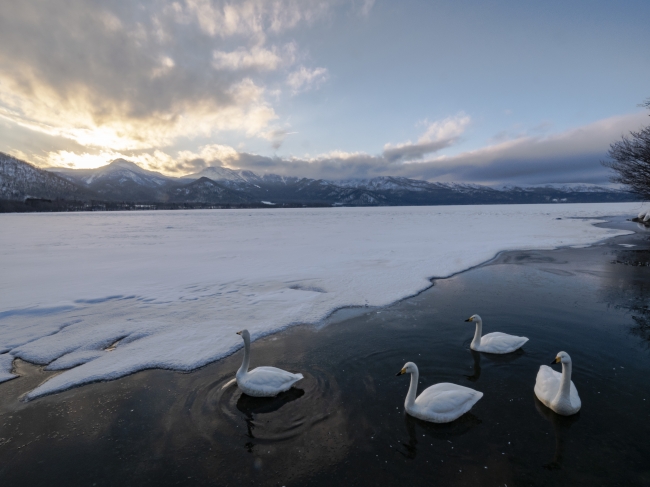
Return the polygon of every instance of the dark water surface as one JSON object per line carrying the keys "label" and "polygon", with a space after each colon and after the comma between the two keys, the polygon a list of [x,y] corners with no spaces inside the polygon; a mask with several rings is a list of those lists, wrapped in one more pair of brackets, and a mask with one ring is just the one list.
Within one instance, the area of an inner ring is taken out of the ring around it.
{"label": "dark water surface", "polygon": [[[0,485],[130,486],[201,485],[331,486],[336,485],[637,486],[650,484],[650,234],[640,231],[635,235],[616,238],[590,248],[505,253],[484,266],[435,283],[431,289],[387,308],[351,314],[348,318],[321,328],[300,326],[252,343],[251,366],[273,365],[306,375],[296,388],[274,399],[249,398],[227,384],[240,364],[243,351],[190,374],[158,370],[145,371],[117,381],[93,384],[24,404],[17,399],[50,374],[28,363],[15,363],[22,377],[0,385]],[[486,395],[470,412],[449,425],[430,424],[405,416],[403,406],[409,379],[394,376],[407,360],[419,365],[421,388],[444,380],[477,389]],[[567,351],[573,359],[573,378],[582,399],[582,411],[571,418],[560,417],[536,401],[533,391],[538,366],[549,363],[559,351]],[[475,328],[462,320],[475,313],[482,315],[485,333],[500,331],[531,338],[521,351],[504,356],[475,353],[468,348]],[[636,230],[633,224],[619,220],[611,225]]]}

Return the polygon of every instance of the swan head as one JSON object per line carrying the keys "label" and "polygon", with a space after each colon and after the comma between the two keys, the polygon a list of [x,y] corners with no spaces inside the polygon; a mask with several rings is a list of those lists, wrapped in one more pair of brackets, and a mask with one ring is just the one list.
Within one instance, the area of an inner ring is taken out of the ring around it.
{"label": "swan head", "polygon": [[480,316],[476,314],[474,314],[469,318],[464,321],[467,322],[478,322],[482,323],[482,320]]}
{"label": "swan head", "polygon": [[248,330],[247,329],[244,329],[235,333],[239,335],[245,340],[247,339],[250,340],[250,334]]}
{"label": "swan head", "polygon": [[562,364],[571,363],[571,359],[568,353],[562,351],[558,353],[556,357],[551,363],[551,365],[558,363],[564,363]]}
{"label": "swan head", "polygon": [[410,374],[418,371],[417,366],[412,362],[407,362],[403,367],[396,375],[397,376],[402,375],[408,373]]}

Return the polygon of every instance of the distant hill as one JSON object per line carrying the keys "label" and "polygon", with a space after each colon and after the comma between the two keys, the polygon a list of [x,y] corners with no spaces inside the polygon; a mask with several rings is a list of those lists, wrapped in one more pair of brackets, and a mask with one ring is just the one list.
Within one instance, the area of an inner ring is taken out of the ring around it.
{"label": "distant hill", "polygon": [[513,186],[494,188],[475,184],[430,182],[399,177],[386,176],[367,179],[355,179],[331,181],[273,175],[260,176],[250,171],[209,167],[198,173],[187,175],[183,179],[209,178],[226,187],[254,197],[257,201],[261,199],[278,203],[318,203],[334,205],[364,206],[387,205],[431,205],[464,204],[527,203],[573,202],[636,201],[636,197],[624,191],[601,186],[584,184],[574,185],[555,185]]}
{"label": "distant hill", "polygon": [[85,199],[91,197],[92,193],[82,186],[56,174],[36,167],[30,164],[0,152],[0,200],[23,201],[30,198],[53,199]]}
{"label": "distant hill", "polygon": [[100,168],[85,169],[50,168],[44,170],[0,152],[0,201],[24,201],[28,199],[47,199],[110,202],[122,202],[160,206],[181,204],[259,206],[268,205],[291,206],[384,206],[411,205],[492,204],[525,203],[634,201],[638,198],[627,192],[612,188],[587,184],[571,185],[506,186],[495,188],[472,184],[430,182],[399,177],[384,176],[369,179],[327,180],[280,176],[272,174],[259,175],[251,171],[209,166],[198,173],[176,178],[143,169],[129,161],[118,159]]}
{"label": "distant hill", "polygon": [[76,184],[84,187],[91,191],[98,199],[128,201],[145,201],[150,202],[164,200],[168,190],[176,184],[176,179],[167,177],[157,172],[150,171],[140,168],[137,164],[121,159],[117,159],[106,165],[95,169],[80,169],[52,168],[48,170]]}

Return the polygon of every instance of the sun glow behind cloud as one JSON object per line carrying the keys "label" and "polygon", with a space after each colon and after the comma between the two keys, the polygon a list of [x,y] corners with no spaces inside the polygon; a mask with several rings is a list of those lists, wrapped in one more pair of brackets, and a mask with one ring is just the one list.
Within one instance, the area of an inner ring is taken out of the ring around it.
{"label": "sun glow behind cloud", "polygon": [[247,138],[258,138],[278,144],[287,132],[286,124],[276,125],[278,116],[268,96],[264,72],[284,78],[296,60],[298,46],[293,42],[276,45],[269,37],[325,15],[332,4],[314,1],[279,0],[272,2],[249,0],[233,4],[221,1],[186,0],[164,5],[154,0],[123,4],[103,3],[97,6],[95,0],[72,0],[65,9],[45,0],[29,0],[4,6],[0,24],[0,83],[0,118],[35,132],[66,139],[86,150],[62,150],[48,162],[88,167],[99,163],[99,156],[126,151],[152,151],[171,147],[180,140],[217,137],[223,132],[236,132]]}

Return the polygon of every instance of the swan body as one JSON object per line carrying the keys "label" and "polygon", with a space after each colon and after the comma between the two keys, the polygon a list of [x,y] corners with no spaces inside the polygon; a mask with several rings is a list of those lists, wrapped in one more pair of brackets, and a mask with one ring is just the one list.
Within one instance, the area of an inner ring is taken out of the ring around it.
{"label": "swan body", "polygon": [[646,215],[646,211],[644,210],[643,210],[638,214],[637,218],[639,221],[643,221]]}
{"label": "swan body", "polygon": [[478,315],[474,315],[465,322],[476,322],[476,328],[475,335],[470,345],[471,350],[489,353],[500,354],[510,353],[522,347],[529,339],[526,337],[521,337],[498,332],[490,333],[482,336],[482,318]]}
{"label": "swan body", "polygon": [[558,414],[565,416],[569,416],[578,412],[581,407],[581,401],[576,388],[574,384],[571,380],[572,364],[570,356],[565,352],[560,352],[556,357],[552,363],[562,363],[562,374],[557,372],[545,365],[540,366],[537,376],[534,391],[538,399],[546,406]]}
{"label": "swan body", "polygon": [[650,211],[648,211],[645,215],[643,219],[643,222],[647,222],[650,221]]}
{"label": "swan body", "polygon": [[412,374],[409,390],[405,402],[406,413],[414,417],[426,421],[437,423],[445,423],[453,421],[470,410],[482,397],[483,393],[466,387],[450,383],[441,383],[428,387],[416,398],[419,373],[417,366],[411,362],[407,362],[397,375],[408,373]]}
{"label": "swan body", "polygon": [[274,367],[262,366],[249,371],[250,351],[250,335],[247,329],[236,333],[241,335],[244,340],[244,358],[241,366],[236,374],[236,381],[240,390],[249,396],[260,397],[272,397],[290,389],[294,384],[304,378],[301,373],[296,374]]}

